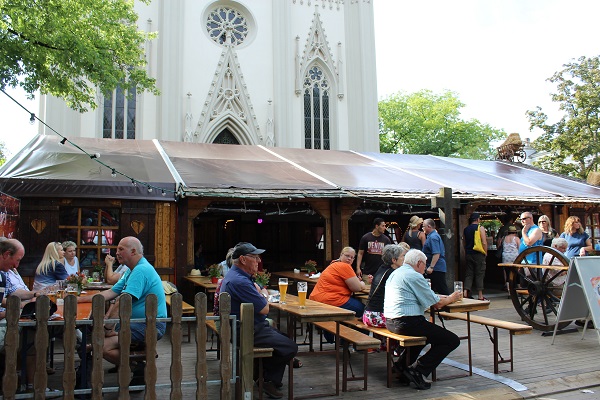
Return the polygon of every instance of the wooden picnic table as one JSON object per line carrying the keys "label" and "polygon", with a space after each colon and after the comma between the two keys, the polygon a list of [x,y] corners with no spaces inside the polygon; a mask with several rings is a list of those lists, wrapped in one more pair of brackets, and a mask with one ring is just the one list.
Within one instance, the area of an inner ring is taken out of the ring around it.
{"label": "wooden picnic table", "polygon": [[[339,331],[339,325],[340,321],[350,320],[355,317],[355,313],[352,311],[307,299],[305,304],[305,308],[300,308],[297,296],[287,294],[285,304],[279,303],[270,303],[270,307],[272,307],[287,314],[287,328],[289,337],[295,340],[295,332],[296,322],[305,323],[327,321],[336,321],[335,347],[336,363],[336,390],[335,395],[338,396],[340,392],[339,387],[340,358],[339,351],[340,346]],[[289,380],[288,387],[288,399],[294,400],[293,389],[293,359],[288,367]],[[314,394],[309,397],[318,397],[330,395],[332,394],[315,395]]]}
{"label": "wooden picnic table", "polygon": [[469,376],[472,376],[472,357],[471,334],[471,328],[470,313],[474,311],[488,310],[490,305],[490,300],[477,300],[468,298],[464,298],[459,302],[451,303],[438,310],[430,309],[431,321],[435,323],[435,313],[441,311],[457,313],[459,312],[466,313],[467,317],[467,335],[460,339],[467,339],[468,346]]}
{"label": "wooden picnic table", "polygon": [[185,280],[192,283],[195,287],[196,286],[200,287],[204,289],[205,293],[214,293],[217,287],[217,283],[212,283],[211,278],[206,276],[195,276],[189,275],[184,277]]}
{"label": "wooden picnic table", "polygon": [[291,279],[297,281],[302,281],[307,282],[311,284],[316,284],[319,278],[310,278],[308,273],[304,272],[296,273],[293,271],[281,271],[277,272],[274,272],[271,274],[277,277],[281,277]]}

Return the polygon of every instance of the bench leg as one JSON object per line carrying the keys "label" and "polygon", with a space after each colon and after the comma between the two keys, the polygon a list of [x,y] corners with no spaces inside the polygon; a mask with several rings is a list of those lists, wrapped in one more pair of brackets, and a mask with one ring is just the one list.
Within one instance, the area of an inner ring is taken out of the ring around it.
{"label": "bench leg", "polygon": [[345,341],[343,347],[343,362],[342,387],[342,391],[345,392],[347,391],[347,387],[348,377],[347,377],[349,358],[349,345],[347,341]]}
{"label": "bench leg", "polygon": [[[494,337],[493,341],[494,361],[494,373],[497,374],[499,373],[499,367],[498,346],[498,328],[494,327],[493,330],[493,337]],[[511,351],[512,353],[512,344],[511,346]],[[512,358],[512,354],[511,353],[511,358]],[[512,364],[512,360],[511,361],[511,366]]]}
{"label": "bench leg", "polygon": [[258,367],[259,371],[258,376],[258,383],[259,397],[258,395],[259,400],[263,400],[263,386],[264,382],[263,369],[263,359],[259,357],[258,362]]}

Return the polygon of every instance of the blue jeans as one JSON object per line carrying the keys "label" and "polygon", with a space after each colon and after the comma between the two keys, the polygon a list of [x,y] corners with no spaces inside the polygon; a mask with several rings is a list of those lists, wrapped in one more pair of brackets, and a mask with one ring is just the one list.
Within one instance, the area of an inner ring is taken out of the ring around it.
{"label": "blue jeans", "polygon": [[[361,320],[363,315],[365,306],[361,301],[354,297],[350,297],[347,302],[338,307],[349,310],[354,311],[357,317]],[[335,339],[335,335],[328,332],[324,332],[324,336],[328,343],[334,343]]]}

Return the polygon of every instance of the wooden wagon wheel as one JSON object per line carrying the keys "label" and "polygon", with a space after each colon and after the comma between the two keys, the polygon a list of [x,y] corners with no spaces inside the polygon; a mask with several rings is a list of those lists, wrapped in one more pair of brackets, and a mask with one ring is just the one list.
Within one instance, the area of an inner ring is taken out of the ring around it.
{"label": "wooden wagon wheel", "polygon": [[[545,246],[535,246],[522,251],[515,260],[513,264],[523,264],[522,268],[511,268],[509,284],[509,291],[511,299],[516,310],[523,320],[536,329],[543,331],[552,331],[554,328],[560,300],[556,293],[557,289],[551,285],[558,275],[555,271],[549,269],[527,268],[527,264],[541,265],[545,254],[550,253],[552,256],[550,266],[556,259],[564,266],[569,267],[569,260],[561,253],[553,248]],[[533,253],[538,253],[535,263],[529,262],[525,257]],[[565,327],[571,322],[561,322],[558,326],[559,330]]]}
{"label": "wooden wagon wheel", "polygon": [[523,163],[526,159],[526,152],[522,149],[515,152],[515,156],[518,162],[519,162]]}

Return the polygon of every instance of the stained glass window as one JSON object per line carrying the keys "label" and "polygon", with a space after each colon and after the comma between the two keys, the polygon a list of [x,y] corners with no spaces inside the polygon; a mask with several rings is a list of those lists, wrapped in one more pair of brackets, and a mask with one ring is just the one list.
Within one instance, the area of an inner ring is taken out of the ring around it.
{"label": "stained glass window", "polygon": [[109,138],[122,139],[126,137],[128,139],[135,139],[136,113],[137,96],[134,90],[129,99],[126,92],[119,85],[114,92],[104,97],[103,126],[103,138]]}
{"label": "stained glass window", "polygon": [[330,117],[329,96],[330,88],[328,80],[324,76],[323,72],[318,66],[313,66],[307,73],[304,80],[304,123],[305,149],[330,149]]}
{"label": "stained glass window", "polygon": [[246,18],[238,11],[234,9],[226,7],[219,7],[210,13],[207,20],[206,28],[211,39],[221,45],[230,45],[237,46],[244,42],[248,34],[248,24]]}

